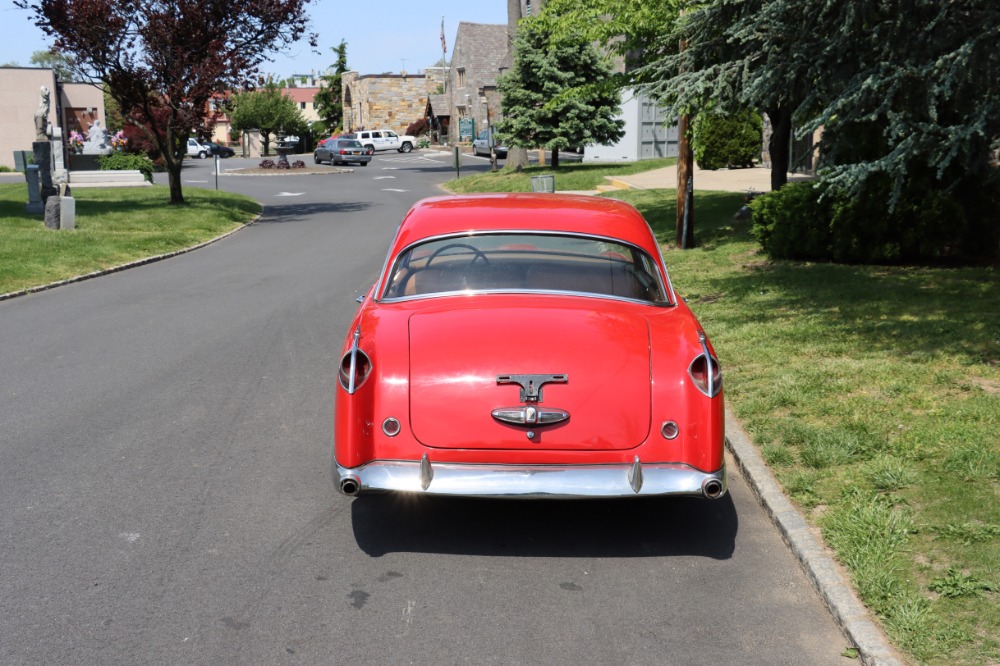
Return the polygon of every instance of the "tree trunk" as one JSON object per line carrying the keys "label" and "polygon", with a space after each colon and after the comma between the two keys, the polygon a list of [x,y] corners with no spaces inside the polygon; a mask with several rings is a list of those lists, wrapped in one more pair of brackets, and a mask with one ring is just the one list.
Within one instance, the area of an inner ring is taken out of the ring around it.
{"label": "tree trunk", "polygon": [[176,205],[181,205],[185,203],[182,191],[181,178],[181,174],[182,160],[174,160],[173,165],[168,165],[168,176],[170,195],[170,203]]}
{"label": "tree trunk", "polygon": [[170,195],[170,203],[175,206],[184,204],[181,179],[181,171],[186,148],[186,140],[184,146],[180,145],[173,126],[168,124],[166,135],[166,145],[165,150],[161,148],[161,153],[163,157],[168,176]]}
{"label": "tree trunk", "polygon": [[[508,19],[507,34],[507,52],[502,67],[509,71],[513,66],[513,45],[518,22],[522,17],[521,0],[507,0]],[[529,163],[527,149],[509,145],[504,169],[511,169],[520,174]]]}
{"label": "tree trunk", "polygon": [[559,151],[557,148],[553,148],[551,154],[551,166],[554,170],[559,167]]}
{"label": "tree trunk", "polygon": [[768,147],[771,163],[771,187],[772,191],[778,190],[787,183],[787,174],[789,169],[791,137],[791,114],[789,110],[781,106],[766,110],[771,123],[772,132],[768,143]]}

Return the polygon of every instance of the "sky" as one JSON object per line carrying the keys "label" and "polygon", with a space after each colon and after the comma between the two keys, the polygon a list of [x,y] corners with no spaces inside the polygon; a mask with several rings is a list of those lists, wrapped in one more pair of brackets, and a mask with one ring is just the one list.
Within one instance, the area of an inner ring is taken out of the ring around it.
{"label": "sky", "polygon": [[[336,55],[330,50],[346,39],[348,67],[362,74],[399,73],[404,70],[414,75],[437,63],[442,55],[440,35],[443,17],[448,56],[450,60],[459,22],[506,24],[507,0],[371,0],[367,2],[345,2],[341,0],[313,0],[307,7],[312,23],[309,31],[319,33],[317,53],[304,41],[292,45],[286,54],[276,54],[272,62],[265,62],[260,70],[283,78],[296,74],[320,73],[334,64]],[[32,52],[49,49],[51,42],[32,22],[30,13],[15,7],[12,0],[0,0],[0,64],[14,63],[29,67]]]}

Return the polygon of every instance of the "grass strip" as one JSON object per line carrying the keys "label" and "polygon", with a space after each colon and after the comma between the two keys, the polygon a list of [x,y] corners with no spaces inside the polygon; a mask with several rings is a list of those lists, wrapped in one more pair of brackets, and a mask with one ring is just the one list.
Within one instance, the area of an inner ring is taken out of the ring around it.
{"label": "grass strip", "polygon": [[260,212],[260,205],[247,197],[229,193],[191,188],[185,190],[185,205],[171,207],[167,187],[76,189],[73,193],[76,204],[76,230],[50,230],[45,227],[41,216],[28,214],[24,207],[28,199],[26,183],[0,184],[0,294],[10,293],[121,265],[129,262],[186,248],[211,239],[250,221]]}
{"label": "grass strip", "polygon": [[623,176],[674,165],[677,158],[660,158],[652,160],[616,164],[571,162],[561,164],[556,170],[549,166],[529,166],[519,173],[509,169],[503,169],[496,173],[489,172],[463,176],[448,182],[443,186],[453,193],[466,193],[490,191],[495,192],[531,192],[531,176],[551,175],[555,176],[555,185],[558,190],[595,190],[598,185],[607,184],[606,176]]}

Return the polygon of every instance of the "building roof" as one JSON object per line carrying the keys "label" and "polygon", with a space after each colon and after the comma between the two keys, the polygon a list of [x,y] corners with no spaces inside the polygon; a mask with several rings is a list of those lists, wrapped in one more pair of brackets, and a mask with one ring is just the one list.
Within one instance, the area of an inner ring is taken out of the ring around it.
{"label": "building roof", "polygon": [[450,115],[449,107],[448,96],[444,94],[430,94],[428,97],[428,103],[435,116],[445,116]]}
{"label": "building roof", "polygon": [[467,77],[478,82],[480,86],[494,84],[507,51],[507,24],[484,24],[460,22],[457,30],[455,56],[461,49],[460,61],[453,59],[453,67],[465,67]]}
{"label": "building roof", "polygon": [[296,87],[292,88],[282,88],[281,90],[282,94],[290,98],[297,103],[302,102],[313,102],[315,95],[319,92],[320,88],[318,87]]}

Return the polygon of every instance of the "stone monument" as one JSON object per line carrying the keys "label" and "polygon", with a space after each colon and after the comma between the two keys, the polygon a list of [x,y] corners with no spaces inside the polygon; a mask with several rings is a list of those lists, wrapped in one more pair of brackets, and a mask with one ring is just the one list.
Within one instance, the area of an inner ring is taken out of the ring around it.
{"label": "stone monument", "polygon": [[[32,144],[35,162],[38,166],[39,190],[43,206],[50,196],[56,193],[52,178],[52,158],[51,145],[49,141],[49,128],[48,117],[50,109],[50,93],[47,87],[43,86],[40,89],[40,101],[38,110],[34,113],[34,121],[36,133],[36,139]],[[33,203],[29,200],[28,207]]]}
{"label": "stone monument", "polygon": [[100,120],[96,120],[89,125],[89,129],[86,141],[83,146],[83,154],[100,155],[106,155],[111,153],[112,151],[106,130],[101,125]]}
{"label": "stone monument", "polygon": [[47,142],[49,139],[48,124],[48,117],[50,109],[50,90],[45,86],[40,87],[40,104],[34,115],[34,119],[36,134],[35,142]]}

